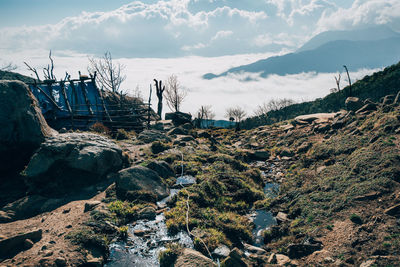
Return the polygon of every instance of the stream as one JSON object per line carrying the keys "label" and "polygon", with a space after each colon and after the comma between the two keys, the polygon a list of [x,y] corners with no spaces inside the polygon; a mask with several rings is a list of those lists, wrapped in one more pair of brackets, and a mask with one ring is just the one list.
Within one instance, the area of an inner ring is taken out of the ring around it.
{"label": "stream", "polygon": [[[178,242],[184,247],[193,248],[193,243],[189,235],[185,232],[180,232],[174,236],[169,236],[165,222],[165,218],[163,213],[157,215],[155,220],[140,220],[128,225],[128,237],[126,241],[119,241],[115,242],[110,245],[110,256],[107,263],[103,266],[110,267],[135,266],[140,267],[148,267],[159,266],[158,254],[165,249],[165,244],[169,242]],[[253,245],[261,247],[263,243],[262,232],[267,228],[276,224],[276,220],[273,216],[271,212],[263,210],[255,210],[252,214],[248,215],[255,225],[253,231],[254,241]],[[180,191],[180,188],[196,183],[195,177],[186,175],[177,178],[177,182],[174,188],[170,188],[170,195],[156,204],[160,207],[166,207],[169,200]],[[280,186],[276,183],[266,183],[264,190],[265,195],[271,197],[276,196]],[[265,179],[266,173],[263,171],[262,173]]]}

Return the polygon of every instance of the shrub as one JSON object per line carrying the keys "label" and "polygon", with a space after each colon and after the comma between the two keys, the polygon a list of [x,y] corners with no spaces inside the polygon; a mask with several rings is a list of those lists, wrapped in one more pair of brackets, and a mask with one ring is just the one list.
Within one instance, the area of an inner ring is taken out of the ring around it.
{"label": "shrub", "polygon": [[126,130],[122,129],[118,129],[115,135],[115,139],[120,140],[130,139],[128,138],[130,137],[128,132]]}
{"label": "shrub", "polygon": [[108,135],[110,135],[111,132],[110,129],[100,122],[97,122],[95,123],[89,127],[90,130],[97,133]]}

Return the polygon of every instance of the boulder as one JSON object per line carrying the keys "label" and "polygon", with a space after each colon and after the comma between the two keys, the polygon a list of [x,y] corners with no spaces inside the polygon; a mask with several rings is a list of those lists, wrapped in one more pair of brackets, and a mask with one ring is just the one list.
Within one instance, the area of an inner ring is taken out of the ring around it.
{"label": "boulder", "polygon": [[38,151],[34,154],[24,172],[26,184],[29,186],[31,191],[42,193],[66,193],[77,188],[101,181],[108,173],[117,171],[121,169],[123,165],[122,149],[114,142],[106,137],[95,134],[81,133],[65,133],[49,138],[41,145]]}
{"label": "boulder", "polygon": [[225,258],[229,256],[230,251],[229,247],[228,247],[225,245],[221,245],[219,246],[212,252],[212,256],[216,258]]}
{"label": "boulder", "polygon": [[174,266],[177,267],[197,267],[201,266],[208,267],[212,267],[217,266],[213,261],[205,256],[199,252],[192,249],[186,248],[185,248],[182,253],[177,259]]}
{"label": "boulder", "polygon": [[160,176],[154,171],[146,167],[140,166],[134,166],[129,168],[124,169],[113,175],[116,180],[116,192],[118,197],[124,199],[128,192],[141,191],[145,191],[154,193],[157,197],[158,200],[168,196],[168,190],[165,184],[163,184]]}
{"label": "boulder", "polygon": [[276,264],[280,266],[284,266],[290,264],[291,261],[289,257],[285,255],[281,254],[277,254],[273,253],[269,256],[268,263],[271,264]]}
{"label": "boulder", "polygon": [[168,120],[172,120],[172,121],[175,126],[179,126],[187,123],[191,123],[191,119],[192,117],[190,114],[186,113],[179,112],[176,112],[172,113],[166,113],[165,115],[165,119]]}
{"label": "boulder", "polygon": [[337,114],[338,113],[318,113],[314,114],[311,114],[298,116],[294,119],[297,123],[302,124],[305,122],[309,123],[310,125],[312,122],[319,123],[324,123],[329,121],[333,119]]}
{"label": "boulder", "polygon": [[0,241],[0,261],[8,258],[12,258],[13,256],[17,254],[21,251],[30,248],[28,244],[29,243],[31,243],[32,247],[34,243],[38,242],[42,237],[42,230],[40,229],[21,234],[19,234],[15,236],[1,240]]}
{"label": "boulder", "polygon": [[176,127],[167,132],[167,134],[168,136],[173,135],[188,135],[188,130],[185,129],[181,127]]}
{"label": "boulder", "polygon": [[146,167],[156,172],[160,177],[165,178],[172,177],[176,175],[168,163],[164,161],[151,161]]}
{"label": "boulder", "polygon": [[0,216],[0,222],[9,222],[21,219],[29,218],[37,215],[38,214],[52,210],[63,204],[63,199],[51,199],[38,195],[29,195],[10,203],[3,207],[0,214],[3,213],[4,216]]}
{"label": "boulder", "polygon": [[355,97],[348,97],[345,101],[345,105],[347,110],[350,111],[354,111],[354,112],[361,108],[363,104],[362,103],[359,98]]}
{"label": "boulder", "polygon": [[141,132],[137,137],[138,140],[143,142],[144,143],[151,143],[155,141],[171,142],[170,141],[172,140],[160,131],[156,130],[145,130]]}
{"label": "boulder", "polygon": [[42,114],[37,101],[26,84],[19,81],[0,81],[0,172],[10,171],[15,173],[21,171],[28,162],[34,152],[46,138],[55,134],[56,132],[48,126]]}

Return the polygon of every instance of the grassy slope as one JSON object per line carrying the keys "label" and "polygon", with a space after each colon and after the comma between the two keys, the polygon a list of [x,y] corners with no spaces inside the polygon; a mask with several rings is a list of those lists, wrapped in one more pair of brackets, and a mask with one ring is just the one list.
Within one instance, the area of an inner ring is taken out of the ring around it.
{"label": "grassy slope", "polygon": [[[299,115],[324,112],[334,112],[346,107],[345,106],[345,100],[349,94],[349,85],[340,92],[329,94],[323,98],[319,98],[313,101],[298,103],[276,111],[270,111],[264,116],[254,117],[246,119],[242,124],[242,127],[249,129],[261,125],[270,124],[276,122],[293,118]],[[365,99],[369,98],[373,101],[377,102],[384,96],[391,94],[396,94],[400,89],[400,62],[388,67],[381,71],[366,76],[352,85],[352,96],[358,97],[361,99]]]}

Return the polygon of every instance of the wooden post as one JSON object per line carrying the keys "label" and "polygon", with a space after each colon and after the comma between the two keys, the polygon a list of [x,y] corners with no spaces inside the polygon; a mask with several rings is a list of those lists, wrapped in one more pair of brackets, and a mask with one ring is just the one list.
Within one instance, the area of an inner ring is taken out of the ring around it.
{"label": "wooden post", "polygon": [[92,111],[90,102],[87,96],[86,85],[84,82],[84,79],[81,78],[80,84],[82,89],[82,91],[87,107],[88,111],[90,115],[94,115],[93,111]]}
{"label": "wooden post", "polygon": [[97,72],[94,72],[94,75],[90,74],[92,83],[93,85],[96,89],[101,101],[103,109],[107,117],[108,121],[112,122],[112,120],[109,114],[105,104],[103,96],[101,91],[97,86],[95,81],[97,74]]}
{"label": "wooden post", "polygon": [[151,103],[152,87],[150,83],[150,91],[148,105],[148,115],[147,128],[150,129],[150,125],[151,111]]}
{"label": "wooden post", "polygon": [[[78,101],[78,97],[75,86],[72,80],[69,79],[71,78],[68,78],[72,91],[74,97],[75,103],[76,106],[78,102],[79,105]],[[72,105],[72,108],[74,114],[75,112],[74,105]]]}

